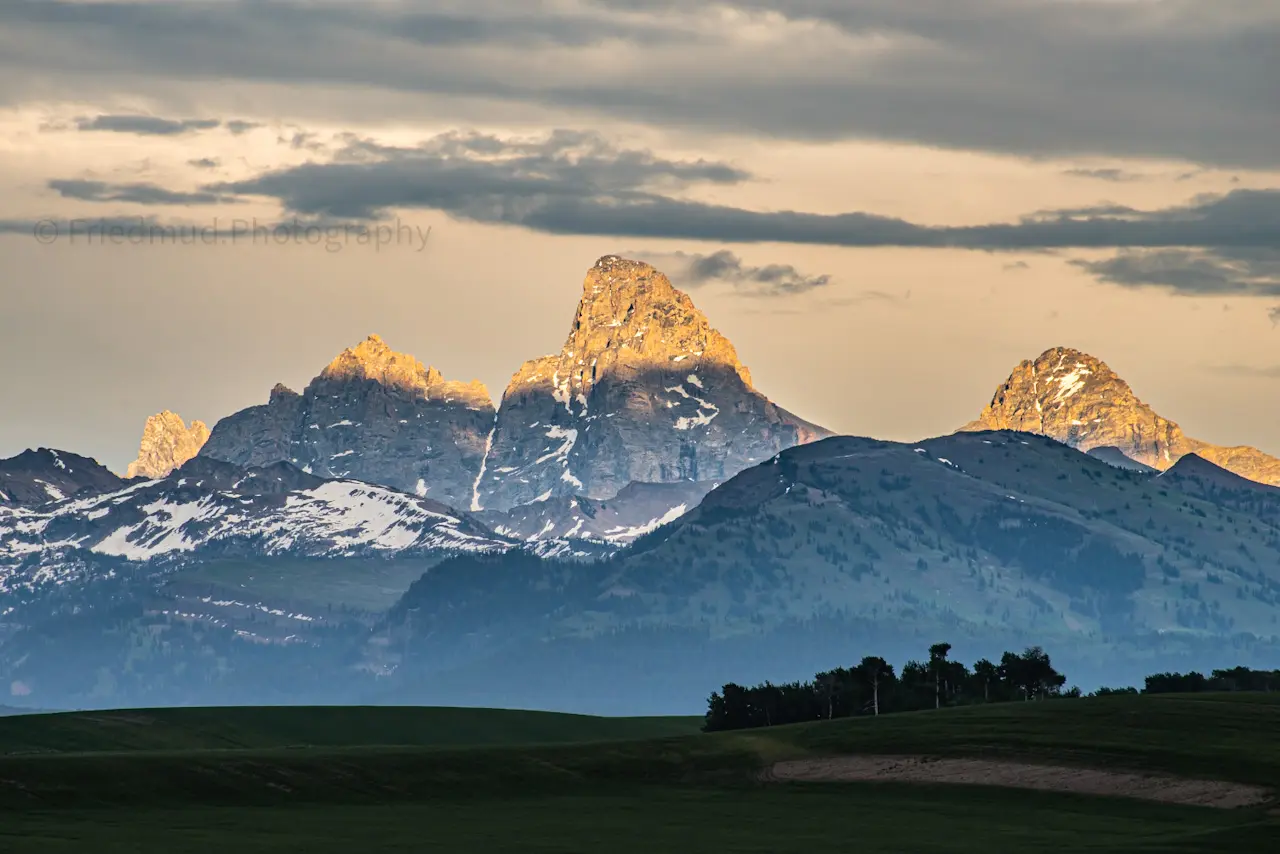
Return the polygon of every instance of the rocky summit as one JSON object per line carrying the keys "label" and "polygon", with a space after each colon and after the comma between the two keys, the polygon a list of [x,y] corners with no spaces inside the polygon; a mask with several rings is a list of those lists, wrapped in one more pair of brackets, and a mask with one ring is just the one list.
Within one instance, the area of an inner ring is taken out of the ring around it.
{"label": "rocky summit", "polygon": [[436,368],[426,367],[411,355],[395,352],[376,334],[341,353],[300,394],[278,384],[272,391],[267,404],[246,409],[218,422],[200,455],[254,468],[286,461],[320,477],[354,479],[388,486],[462,508],[470,505],[496,412],[487,390],[480,382],[463,383],[446,380]]}
{"label": "rocky summit", "polygon": [[630,483],[718,482],[791,446],[825,437],[830,433],[785,411],[756,391],[732,344],[709,324],[687,295],[673,287],[667,277],[648,264],[610,255],[600,258],[586,275],[582,296],[566,342],[559,353],[526,362],[513,377],[503,397],[471,509],[505,511],[518,505],[575,495],[601,500],[615,495]]}
{"label": "rocky summit", "polygon": [[95,460],[67,452],[44,448],[33,450],[29,449],[14,457],[0,460],[0,506],[25,506],[32,507],[63,501],[73,497],[102,494],[119,488],[123,485],[123,481]]}
{"label": "rocky summit", "polygon": [[173,412],[166,410],[149,418],[144,427],[138,458],[127,467],[126,478],[143,477],[151,479],[164,477],[197,455],[209,437],[210,431],[203,422],[196,420],[188,427],[182,417]]}
{"label": "rocky summit", "polygon": [[962,430],[1014,430],[1046,435],[1085,452],[1098,448],[1114,448],[1133,461],[1164,471],[1174,465],[1181,457],[1193,453],[1229,471],[1258,482],[1280,486],[1280,460],[1248,446],[1222,447],[1186,436],[1177,424],[1163,417],[1139,399],[1128,384],[1099,359],[1077,350],[1058,346],[1016,366],[978,418]]}

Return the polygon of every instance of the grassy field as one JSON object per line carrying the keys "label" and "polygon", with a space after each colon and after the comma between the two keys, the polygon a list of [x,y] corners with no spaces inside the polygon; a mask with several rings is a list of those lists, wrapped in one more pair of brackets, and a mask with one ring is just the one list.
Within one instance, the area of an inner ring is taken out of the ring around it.
{"label": "grassy field", "polygon": [[1040,762],[1162,771],[1280,787],[1280,703],[1264,696],[1125,697],[967,708],[711,735],[652,736],[689,730],[690,719],[610,720],[514,712],[432,709],[299,709],[185,710],[115,713],[151,717],[152,723],[98,726],[85,714],[0,720],[0,776],[0,851],[306,851],[661,852],[665,851],[778,852],[796,851],[939,852],[1050,850],[1057,852],[1280,851],[1280,824],[1267,807],[1221,810],[1008,789],[880,783],[767,784],[756,781],[759,770],[779,759],[861,752],[1028,758]]}
{"label": "grassy field", "polygon": [[383,746],[447,747],[537,744],[652,738],[698,733],[702,720],[693,717],[608,718],[534,711],[460,708],[373,707],[214,707],[82,712],[24,716],[0,721],[0,755],[129,751],[199,751],[203,750]]}

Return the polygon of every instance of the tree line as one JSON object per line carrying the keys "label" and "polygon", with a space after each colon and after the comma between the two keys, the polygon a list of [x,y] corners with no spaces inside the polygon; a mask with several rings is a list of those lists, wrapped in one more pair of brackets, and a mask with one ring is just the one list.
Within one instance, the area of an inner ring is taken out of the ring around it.
{"label": "tree line", "polygon": [[965,704],[1036,700],[1060,695],[1067,678],[1052,666],[1049,655],[1036,645],[1021,653],[1005,652],[998,663],[982,658],[971,667],[949,658],[951,643],[931,645],[927,660],[910,660],[898,671],[880,656],[867,656],[851,669],[842,667],[816,674],[812,681],[775,684],[768,682],[747,688],[730,682],[710,696],[704,731],[713,731],[748,728],[861,715],[873,715]]}
{"label": "tree line", "polygon": [[1280,691],[1280,670],[1254,670],[1240,665],[1232,669],[1213,669],[1209,676],[1193,671],[1185,673],[1175,672],[1158,673],[1146,676],[1141,693],[1134,687],[1119,688],[1100,688],[1094,695],[1117,694],[1139,694],[1221,692],[1265,692]]}
{"label": "tree line", "polygon": [[[1039,646],[1029,647],[1021,653],[1005,652],[997,663],[981,658],[970,667],[949,658],[951,644],[941,643],[930,646],[927,660],[910,660],[898,671],[880,656],[867,656],[853,668],[842,667],[816,674],[811,681],[774,684],[770,682],[748,687],[729,682],[710,696],[703,730],[707,732],[751,728],[855,716],[913,711],[950,706],[1084,696],[1078,688],[1063,690],[1067,678],[1053,667],[1049,655]],[[1145,678],[1144,687],[1100,688],[1087,696],[1123,694],[1188,693],[1210,691],[1280,691],[1280,670],[1266,671],[1237,667],[1212,671],[1209,677],[1197,672],[1152,674]]]}

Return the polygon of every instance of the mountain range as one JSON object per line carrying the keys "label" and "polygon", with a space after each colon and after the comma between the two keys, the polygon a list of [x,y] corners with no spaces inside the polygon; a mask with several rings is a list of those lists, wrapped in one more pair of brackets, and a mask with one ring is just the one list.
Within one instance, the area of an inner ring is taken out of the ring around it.
{"label": "mountain range", "polygon": [[[785,448],[833,434],[783,410],[757,391],[732,345],[669,279],[650,265],[605,255],[588,271],[567,339],[558,354],[528,361],[514,374],[496,410],[484,385],[450,381],[412,356],[394,351],[376,334],[342,353],[299,393],[277,384],[266,403],[222,418],[198,449],[200,456],[251,468],[285,462],[322,477],[357,479],[432,498],[467,512],[485,512],[492,525],[539,539],[555,536],[618,542],[691,505],[718,482]],[[203,424],[186,429],[179,417],[164,413],[148,422],[137,469],[155,477],[168,473],[162,465],[142,465],[142,459],[185,462]],[[658,508],[653,499],[670,494],[672,503]],[[681,485],[675,490],[645,489],[645,485]],[[610,524],[596,523],[596,511],[602,508]]]}
{"label": "mountain range", "polygon": [[[514,702],[604,711],[669,710],[700,700],[728,669],[745,681],[829,666],[830,648],[862,639],[890,657],[914,654],[942,634],[959,645],[1058,643],[1086,673],[1130,678],[1126,670],[1197,661],[1230,643],[1245,664],[1280,652],[1280,462],[1253,448],[1225,448],[1185,437],[1097,358],[1061,346],[1017,366],[976,421],[951,435],[909,444],[835,435],[782,409],[755,389],[734,348],[666,277],[648,264],[605,255],[590,269],[561,351],[521,365],[496,407],[482,384],[452,381],[374,335],[341,353],[299,393],[277,384],[266,401],[206,426],[164,411],[148,421],[136,460],[123,479],[87,458],[43,448],[0,462],[0,685],[10,684],[11,701],[45,705],[290,701],[341,702]],[[652,675],[605,699],[597,688],[622,666]]]}

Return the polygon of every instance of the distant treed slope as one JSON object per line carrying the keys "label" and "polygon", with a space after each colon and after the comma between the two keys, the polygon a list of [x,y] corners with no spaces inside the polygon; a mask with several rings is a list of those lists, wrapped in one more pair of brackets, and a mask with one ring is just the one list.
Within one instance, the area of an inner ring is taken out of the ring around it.
{"label": "distant treed slope", "polygon": [[425,496],[459,508],[469,508],[494,418],[493,404],[483,384],[452,382],[411,356],[393,351],[376,335],[339,355],[301,394],[277,385],[266,405],[252,407],[220,420],[200,454],[248,467],[288,462],[319,476],[362,480]]}
{"label": "distant treed slope", "polygon": [[1258,482],[1280,485],[1280,460],[1252,447],[1222,447],[1185,436],[1178,425],[1157,414],[1136,396],[1129,385],[1100,360],[1076,350],[1061,347],[1048,350],[1033,361],[1022,361],[999,388],[978,419],[966,426],[965,430],[1018,430],[1046,435],[1084,451],[1104,447],[1115,447],[1132,459],[1163,471],[1185,455],[1193,452],[1219,466]]}
{"label": "distant treed slope", "polygon": [[631,482],[666,483],[720,481],[786,447],[831,435],[773,404],[755,389],[734,348],[667,278],[648,264],[605,255],[587,272],[580,304],[562,352],[524,363],[505,391],[474,509],[505,511],[530,502],[580,494],[595,499],[611,498]]}
{"label": "distant treed slope", "polygon": [[1243,477],[1212,464],[1196,454],[1188,454],[1180,459],[1175,465],[1160,475],[1160,482],[1183,492],[1254,516],[1271,525],[1280,525],[1280,487],[1266,485]]}
{"label": "distant treed slope", "polygon": [[842,436],[786,451],[770,462],[749,469],[710,493],[700,506],[599,567],[523,566],[508,580],[499,562],[464,579],[446,568],[431,571],[411,592],[424,627],[439,618],[442,632],[467,632],[480,625],[500,625],[509,608],[514,622],[546,636],[595,637],[625,626],[671,630],[687,627],[723,636],[757,633],[791,621],[821,619],[935,633],[945,628],[970,637],[1030,633],[1047,643],[1064,638],[1098,646],[1158,634],[1193,637],[1248,635],[1275,639],[1280,598],[1280,527],[1223,497],[1184,493],[1161,478],[1120,470],[1043,436],[998,432],[960,434],[908,445]]}

